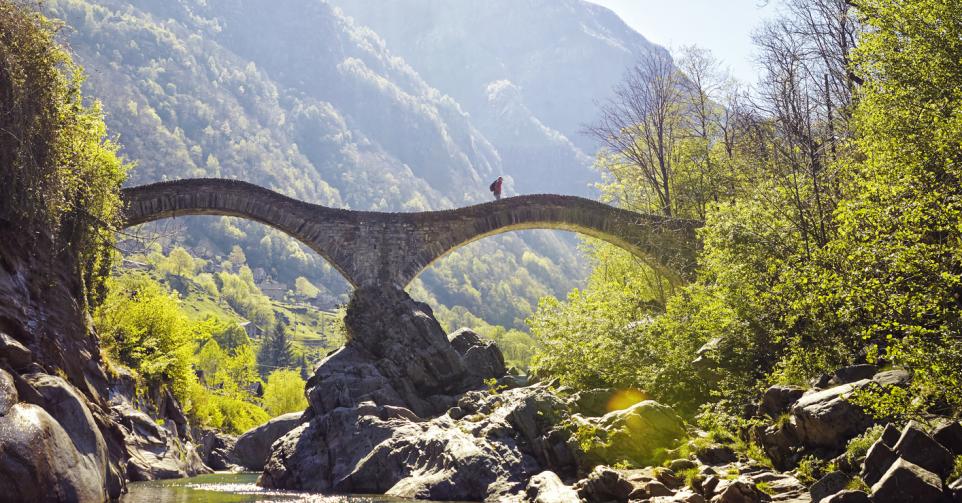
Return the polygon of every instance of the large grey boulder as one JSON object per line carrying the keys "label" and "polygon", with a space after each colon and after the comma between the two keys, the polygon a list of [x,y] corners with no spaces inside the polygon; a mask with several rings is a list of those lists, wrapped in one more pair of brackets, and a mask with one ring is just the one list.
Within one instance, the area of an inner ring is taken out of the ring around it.
{"label": "large grey boulder", "polygon": [[466,328],[462,328],[447,337],[452,346],[461,356],[467,371],[482,379],[499,378],[505,375],[507,371],[502,353],[495,343]]}
{"label": "large grey boulder", "polygon": [[5,501],[28,502],[103,502],[108,498],[104,470],[88,456],[95,453],[80,452],[70,435],[46,410],[33,404],[16,403],[0,419],[0,497]]}
{"label": "large grey boulder", "polygon": [[[598,466],[593,469],[587,477],[576,483],[574,487],[579,497],[588,502],[627,501],[630,495],[637,490],[636,486],[618,471],[606,466]],[[645,497],[650,495],[645,491]]]}
{"label": "large grey boulder", "polygon": [[757,416],[767,415],[772,418],[777,418],[782,414],[788,411],[792,404],[802,397],[805,390],[799,387],[775,385],[768,388],[762,395],[757,408]]}
{"label": "large grey boulder", "polygon": [[844,489],[851,478],[841,471],[835,471],[825,475],[811,486],[809,489],[812,501],[817,502]]}
{"label": "large grey boulder", "polygon": [[943,496],[943,487],[939,476],[904,459],[897,459],[881,478],[878,482],[872,485],[872,502],[877,503],[935,503],[941,501]]}
{"label": "large grey boulder", "polygon": [[35,399],[56,421],[71,439],[87,472],[97,473],[98,484],[105,485],[110,475],[106,442],[88,406],[87,402],[73,386],[60,377],[41,373],[23,375],[22,377],[39,396]]}
{"label": "large grey boulder", "polygon": [[525,492],[525,501],[532,503],[579,503],[581,500],[575,490],[571,487],[564,484],[558,476],[558,475],[551,471],[544,471],[532,477],[528,482]]}
{"label": "large grey boulder", "polygon": [[645,400],[625,409],[613,411],[599,418],[585,418],[579,415],[571,416],[575,429],[592,432],[594,438],[588,439],[584,438],[578,439],[584,458],[579,464],[583,466],[589,466],[597,464],[612,464],[627,461],[637,466],[646,466],[656,461],[657,454],[675,447],[686,436],[685,423],[671,408],[652,400]]}
{"label": "large grey boulder", "polygon": [[952,453],[954,456],[962,456],[962,425],[958,421],[954,421],[940,426],[933,433],[933,438]]}
{"label": "large grey boulder", "polygon": [[251,429],[238,437],[230,453],[230,459],[235,463],[251,470],[262,470],[271,453],[271,446],[277,440],[299,425],[302,421],[303,412],[294,412],[276,417],[264,424]]}
{"label": "large grey boulder", "polygon": [[541,386],[506,391],[498,395],[480,394],[475,398],[484,414],[474,413],[457,421],[446,414],[426,421],[404,408],[366,403],[350,408],[342,407],[316,417],[294,429],[278,441],[259,481],[262,486],[274,488],[291,488],[322,492],[385,493],[395,496],[426,499],[465,500],[495,499],[523,492],[530,477],[543,470],[535,454],[526,449],[532,439],[548,438],[552,424],[548,417],[538,424],[537,411],[550,410],[558,405]]}
{"label": "large grey boulder", "polygon": [[883,438],[879,438],[869,449],[863,462],[862,469],[860,474],[864,482],[870,486],[876,483],[885,473],[898,458],[898,454],[886,444]]}
{"label": "large grey boulder", "polygon": [[855,390],[868,385],[871,381],[866,379],[804,395],[790,408],[796,425],[796,431],[801,442],[808,447],[836,448],[863,431],[873,423],[872,419],[863,409],[847,400]]}
{"label": "large grey boulder", "polygon": [[11,368],[19,371],[27,368],[33,360],[31,351],[22,344],[12,337],[4,332],[0,331],[0,359],[5,359]]}
{"label": "large grey boulder", "polygon": [[901,458],[937,475],[943,480],[953,469],[954,456],[949,451],[914,423],[910,422],[905,427],[900,438],[894,448]]}

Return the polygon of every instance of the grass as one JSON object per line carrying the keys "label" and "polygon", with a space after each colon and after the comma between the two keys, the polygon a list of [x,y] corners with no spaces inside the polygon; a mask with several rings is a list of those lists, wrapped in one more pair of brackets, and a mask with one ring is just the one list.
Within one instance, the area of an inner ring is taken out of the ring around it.
{"label": "grass", "polygon": [[849,490],[853,490],[862,491],[868,494],[871,494],[871,488],[867,484],[860,476],[856,475],[847,483],[845,489]]}
{"label": "grass", "polygon": [[864,458],[870,448],[881,436],[885,428],[881,425],[877,425],[868,429],[860,435],[855,437],[848,442],[844,456],[849,465],[855,466],[860,460]]}
{"label": "grass", "polygon": [[766,482],[758,482],[755,487],[760,491],[770,496],[777,494],[775,490],[770,483]]}

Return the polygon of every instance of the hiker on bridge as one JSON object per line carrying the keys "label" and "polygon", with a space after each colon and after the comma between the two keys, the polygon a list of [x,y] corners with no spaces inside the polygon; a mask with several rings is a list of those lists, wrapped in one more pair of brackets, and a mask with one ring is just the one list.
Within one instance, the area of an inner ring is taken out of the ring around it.
{"label": "hiker on bridge", "polygon": [[503,178],[500,175],[489,187],[489,189],[493,194],[496,200],[500,200],[502,191]]}

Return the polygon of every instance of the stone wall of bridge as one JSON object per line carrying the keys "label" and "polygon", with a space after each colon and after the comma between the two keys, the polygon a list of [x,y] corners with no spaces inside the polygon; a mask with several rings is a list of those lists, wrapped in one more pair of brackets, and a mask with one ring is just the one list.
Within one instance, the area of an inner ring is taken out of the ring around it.
{"label": "stone wall of bridge", "polygon": [[450,210],[403,213],[358,211],[325,207],[300,201],[246,182],[217,179],[187,179],[123,189],[126,226],[185,215],[223,215],[250,219],[276,228],[296,238],[325,258],[354,286],[396,285],[403,288],[430,264],[454,250],[478,239],[508,231],[528,229],[555,229],[585,234],[624,248],[676,282],[683,282],[693,276],[698,245],[695,233],[701,222],[631,212],[579,197],[555,195],[526,195]]}

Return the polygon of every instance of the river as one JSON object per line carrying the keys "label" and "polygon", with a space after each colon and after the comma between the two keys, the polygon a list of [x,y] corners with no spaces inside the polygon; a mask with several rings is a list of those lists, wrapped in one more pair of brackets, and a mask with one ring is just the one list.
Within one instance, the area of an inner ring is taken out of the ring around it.
{"label": "river", "polygon": [[128,484],[129,493],[121,498],[121,503],[238,503],[261,502],[300,502],[323,503],[387,503],[410,502],[411,500],[395,498],[382,495],[327,495],[263,489],[255,485],[258,473],[230,473],[224,472],[181,479],[144,482],[136,482]]}

